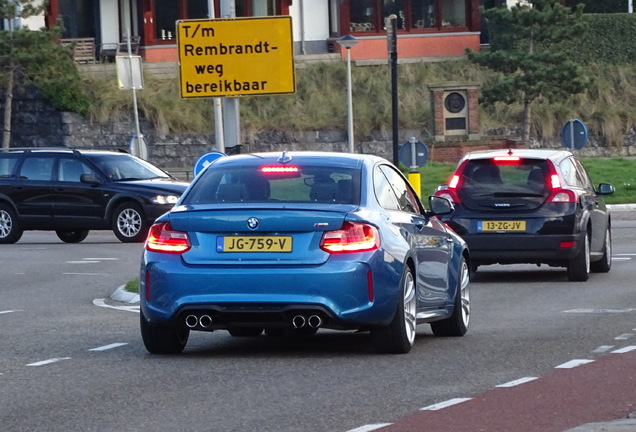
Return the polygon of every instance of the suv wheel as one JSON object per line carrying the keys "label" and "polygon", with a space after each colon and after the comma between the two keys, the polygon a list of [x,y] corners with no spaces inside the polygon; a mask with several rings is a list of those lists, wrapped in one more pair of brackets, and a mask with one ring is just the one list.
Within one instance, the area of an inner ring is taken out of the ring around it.
{"label": "suv wheel", "polygon": [[590,267],[590,254],[589,237],[587,233],[584,236],[584,244],[576,256],[569,261],[567,267],[568,277],[570,281],[586,281],[589,279]]}
{"label": "suv wheel", "polygon": [[611,230],[609,227],[606,231],[602,258],[598,261],[592,262],[590,266],[591,271],[605,273],[610,271],[611,267],[612,244],[611,235]]}
{"label": "suv wheel", "polygon": [[89,230],[75,231],[65,231],[57,230],[56,233],[59,239],[66,243],[78,243],[84,240],[89,234]]}
{"label": "suv wheel", "polygon": [[11,207],[5,204],[0,204],[0,244],[9,244],[16,243],[22,236],[23,232],[18,223],[16,214]]}
{"label": "suv wheel", "polygon": [[114,213],[112,221],[112,228],[115,234],[120,241],[125,243],[142,242],[145,240],[149,229],[149,226],[145,219],[143,211],[139,205],[133,202],[127,202],[118,206]]}

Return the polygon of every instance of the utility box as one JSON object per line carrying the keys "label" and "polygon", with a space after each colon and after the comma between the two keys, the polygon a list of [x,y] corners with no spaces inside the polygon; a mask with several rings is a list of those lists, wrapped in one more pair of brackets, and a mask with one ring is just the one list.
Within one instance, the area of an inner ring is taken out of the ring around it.
{"label": "utility box", "polygon": [[428,86],[431,93],[431,98],[433,121],[433,130],[435,141],[445,141],[447,137],[475,140],[480,138],[479,125],[479,86],[472,84],[448,83],[446,84],[432,85]]}

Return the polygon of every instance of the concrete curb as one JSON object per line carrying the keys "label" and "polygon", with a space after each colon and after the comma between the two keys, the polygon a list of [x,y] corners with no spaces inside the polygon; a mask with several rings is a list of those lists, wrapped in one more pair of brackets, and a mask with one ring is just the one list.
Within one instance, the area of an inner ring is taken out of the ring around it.
{"label": "concrete curb", "polygon": [[610,211],[636,211],[636,204],[608,204],[607,207]]}
{"label": "concrete curb", "polygon": [[628,418],[605,422],[591,423],[583,425],[563,432],[636,432],[636,412],[629,415]]}
{"label": "concrete curb", "polygon": [[140,301],[139,295],[129,292],[125,290],[125,284],[116,289],[114,293],[112,294],[110,298],[115,301],[126,303],[139,303]]}

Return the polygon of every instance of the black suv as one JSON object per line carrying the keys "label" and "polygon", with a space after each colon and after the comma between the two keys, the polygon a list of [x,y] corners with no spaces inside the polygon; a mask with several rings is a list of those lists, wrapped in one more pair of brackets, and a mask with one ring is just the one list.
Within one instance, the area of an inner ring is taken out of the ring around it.
{"label": "black suv", "polygon": [[10,148],[0,150],[0,243],[15,243],[20,239],[24,230],[54,230],[61,240],[68,243],[77,243],[85,239],[90,230],[112,229],[121,242],[144,242],[149,227],[156,218],[170,209],[189,185],[178,180],[144,160],[123,152],[80,150],[65,148]]}
{"label": "black suv", "polygon": [[611,184],[601,183],[597,190],[581,163],[571,152],[556,150],[507,150],[479,151],[468,153],[463,157],[448,184],[437,191],[436,195],[447,197],[454,203],[455,211],[443,220],[465,240],[471,252],[471,266],[474,271],[480,265],[491,264],[534,263],[567,268],[569,280],[584,281],[588,279],[590,271],[609,272],[611,265],[611,217],[601,196],[615,192]]}

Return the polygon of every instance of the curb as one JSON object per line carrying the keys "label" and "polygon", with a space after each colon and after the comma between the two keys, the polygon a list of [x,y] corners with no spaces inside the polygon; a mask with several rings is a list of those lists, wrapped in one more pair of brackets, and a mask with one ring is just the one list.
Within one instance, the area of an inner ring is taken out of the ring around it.
{"label": "curb", "polygon": [[607,207],[610,211],[636,211],[636,204],[608,204]]}
{"label": "curb", "polygon": [[125,286],[126,285],[122,285],[115,290],[115,291],[110,297],[112,300],[125,303],[139,303],[140,301],[139,295],[124,290]]}

